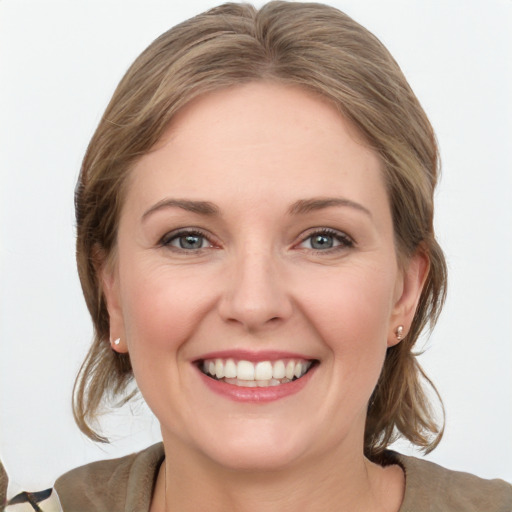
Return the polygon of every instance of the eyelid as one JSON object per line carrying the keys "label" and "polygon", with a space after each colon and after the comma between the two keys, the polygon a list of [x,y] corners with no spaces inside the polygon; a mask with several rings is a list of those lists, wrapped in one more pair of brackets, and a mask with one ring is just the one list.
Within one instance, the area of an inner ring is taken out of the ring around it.
{"label": "eyelid", "polygon": [[194,250],[192,249],[185,252],[189,252],[200,251],[210,247],[214,247],[217,245],[213,240],[213,236],[202,229],[193,226],[189,227],[180,228],[170,231],[166,233],[159,239],[158,244],[159,246],[178,250],[179,251],[185,251],[184,249],[176,248],[169,243],[181,236],[190,235],[194,235],[203,237],[209,244],[209,247]]}
{"label": "eyelid", "polygon": [[[197,252],[209,248],[219,247],[211,233],[207,232],[201,228],[190,226],[175,229],[165,233],[158,241],[159,246],[176,250],[182,252]],[[343,231],[328,227],[315,227],[307,230],[299,235],[297,242],[293,244],[293,247],[298,247],[314,235],[326,235],[335,238],[340,244],[326,249],[302,248],[310,251],[322,253],[350,248],[355,246],[356,244],[353,238]],[[202,237],[208,242],[209,246],[197,249],[191,249],[187,250],[175,247],[171,245],[172,241],[184,235],[194,235]]]}
{"label": "eyelid", "polygon": [[298,241],[294,246],[299,246],[314,235],[326,235],[334,237],[341,244],[330,248],[324,249],[304,248],[307,250],[319,253],[326,253],[332,251],[341,250],[354,247],[356,244],[355,240],[349,235],[343,231],[327,227],[315,227],[307,230],[301,234]]}

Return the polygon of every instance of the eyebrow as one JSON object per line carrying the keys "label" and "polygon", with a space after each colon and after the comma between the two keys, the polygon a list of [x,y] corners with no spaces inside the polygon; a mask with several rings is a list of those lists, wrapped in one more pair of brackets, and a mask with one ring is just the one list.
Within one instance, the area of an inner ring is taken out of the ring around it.
{"label": "eyebrow", "polygon": [[[353,208],[362,212],[371,217],[373,216],[370,211],[359,203],[343,198],[313,198],[299,200],[292,204],[288,210],[289,214],[294,215],[306,214],[315,211],[331,207],[346,207]],[[205,216],[213,216],[221,214],[219,208],[213,203],[206,201],[197,201],[191,200],[166,198],[157,203],[144,212],[141,220],[144,220],[153,213],[160,210],[170,208],[178,208]]]}
{"label": "eyebrow", "polygon": [[292,204],[288,212],[293,215],[302,214],[306,214],[310,212],[332,207],[347,207],[355,209],[364,213],[371,218],[372,216],[371,212],[361,204],[344,198],[313,198],[309,199],[299,200]]}
{"label": "eyebrow", "polygon": [[142,220],[144,220],[150,215],[159,210],[170,208],[178,208],[195,213],[208,216],[219,215],[220,212],[218,207],[212,203],[207,201],[197,201],[182,199],[177,199],[167,198],[160,201],[148,209],[142,216]]}

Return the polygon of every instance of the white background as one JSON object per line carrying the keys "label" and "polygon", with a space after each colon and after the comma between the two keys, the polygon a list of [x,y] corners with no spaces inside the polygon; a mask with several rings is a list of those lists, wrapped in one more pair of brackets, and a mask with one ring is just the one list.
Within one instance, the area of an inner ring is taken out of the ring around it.
{"label": "white background", "polygon": [[[110,417],[104,426],[114,443],[98,447],[80,434],[71,417],[70,400],[73,381],[92,334],[75,269],[74,248],[73,191],[82,155],[114,88],[133,59],[158,35],[176,23],[213,5],[207,1],[61,0],[46,1],[0,0],[0,454],[11,477],[11,493],[21,488],[32,490],[48,487],[65,470],[88,461],[132,452],[158,440],[158,425],[140,402]],[[331,2],[374,32],[387,45],[403,69],[437,131],[443,162],[443,177],[437,196],[437,230],[450,267],[449,298],[443,315],[420,360],[442,393],[447,412],[446,438],[428,458],[449,467],[469,471],[485,477],[502,477],[512,482],[512,119],[512,37],[512,0],[341,0]]]}

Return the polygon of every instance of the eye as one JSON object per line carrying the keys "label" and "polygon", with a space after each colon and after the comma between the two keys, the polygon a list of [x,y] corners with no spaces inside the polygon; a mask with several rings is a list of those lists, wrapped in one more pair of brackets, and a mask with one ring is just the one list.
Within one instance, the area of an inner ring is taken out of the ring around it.
{"label": "eye", "polygon": [[315,231],[305,238],[302,241],[299,246],[303,248],[310,249],[317,251],[323,251],[341,249],[349,247],[353,247],[354,243],[350,237],[344,233],[336,230],[328,229],[324,229]]}
{"label": "eye", "polygon": [[181,231],[168,233],[162,238],[160,242],[162,246],[174,248],[179,250],[190,251],[196,251],[213,246],[202,232],[191,230],[179,230]]}

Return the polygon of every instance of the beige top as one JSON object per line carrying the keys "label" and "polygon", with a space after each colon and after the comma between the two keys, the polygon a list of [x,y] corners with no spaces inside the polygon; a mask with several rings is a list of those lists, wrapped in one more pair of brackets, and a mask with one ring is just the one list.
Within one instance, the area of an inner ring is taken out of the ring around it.
{"label": "beige top", "polygon": [[[138,453],[117,459],[95,462],[70,471],[58,479],[55,486],[65,512],[145,512],[149,510],[152,492],[159,467],[164,457],[163,445],[159,443]],[[485,480],[470,474],[452,471],[430,462],[389,452],[387,458],[401,465],[405,471],[406,483],[404,500],[399,512],[512,512],[512,486],[502,480]]]}

